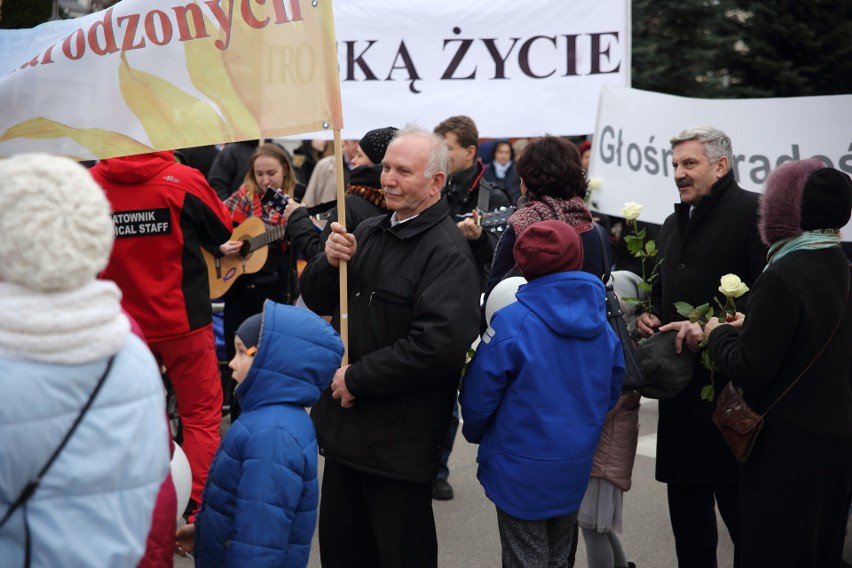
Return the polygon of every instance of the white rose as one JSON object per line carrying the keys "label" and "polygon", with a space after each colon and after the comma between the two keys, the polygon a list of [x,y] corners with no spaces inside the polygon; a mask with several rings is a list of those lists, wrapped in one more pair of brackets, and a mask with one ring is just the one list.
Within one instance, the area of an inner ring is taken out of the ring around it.
{"label": "white rose", "polygon": [[626,202],[620,212],[621,216],[627,221],[634,221],[640,216],[641,209],[645,206],[636,202],[630,201],[631,202]]}
{"label": "white rose", "polygon": [[588,183],[588,189],[593,191],[597,189],[601,186],[601,182],[599,178],[596,178],[592,177],[594,178],[589,178]]}
{"label": "white rose", "polygon": [[749,289],[736,274],[727,274],[721,277],[719,291],[729,298],[738,298],[750,290]]}

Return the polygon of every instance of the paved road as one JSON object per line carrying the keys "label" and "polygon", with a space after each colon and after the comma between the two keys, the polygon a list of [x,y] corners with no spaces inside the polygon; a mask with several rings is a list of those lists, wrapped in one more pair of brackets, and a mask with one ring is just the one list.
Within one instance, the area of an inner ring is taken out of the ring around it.
{"label": "paved road", "polygon": [[[459,434],[450,462],[451,473],[450,480],[455,489],[456,496],[452,501],[432,502],[438,529],[439,551],[439,567],[444,568],[492,568],[500,566],[500,545],[494,506],[486,497],[476,477],[476,446],[467,443]],[[622,540],[629,557],[640,568],[672,568],[676,566],[673,544],[665,502],[665,486],[653,480],[655,439],[657,407],[655,401],[643,401],[640,417],[640,441],[633,479],[633,489],[625,495],[624,528]],[[732,546],[720,524],[720,543],[719,566],[732,566]],[[320,568],[318,545],[315,536],[309,568]],[[585,553],[581,537],[576,564],[577,568],[587,568]],[[193,565],[189,560],[176,559],[176,568],[188,568]]]}
{"label": "paved road", "polygon": [[[494,568],[500,566],[500,545],[494,506],[486,497],[476,477],[476,446],[467,443],[459,434],[450,462],[451,473],[450,480],[455,489],[456,497],[450,501],[432,503],[438,529],[439,551],[439,567],[444,568]],[[622,542],[630,560],[640,568],[676,568],[673,539],[668,518],[664,485],[654,480],[657,401],[643,400],[640,416],[640,436],[633,476],[633,487],[624,497],[624,530]],[[719,520],[720,539],[718,561],[720,567],[731,567],[733,548],[724,526]],[[309,568],[320,568],[319,552],[315,534]],[[588,568],[581,536],[577,557],[576,568]],[[844,557],[852,564],[852,520],[851,518]],[[194,564],[189,560],[176,557],[175,568],[190,568]]]}

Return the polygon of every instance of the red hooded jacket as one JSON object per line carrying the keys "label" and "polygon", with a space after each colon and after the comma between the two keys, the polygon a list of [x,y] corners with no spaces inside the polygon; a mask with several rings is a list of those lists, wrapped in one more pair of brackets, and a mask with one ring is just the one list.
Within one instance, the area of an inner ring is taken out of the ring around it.
{"label": "red hooded jacket", "polygon": [[218,246],[229,240],[233,229],[229,213],[199,171],[175,162],[173,151],[165,151],[103,160],[91,169],[94,179],[103,187],[112,206],[116,239],[109,263],[100,277],[115,281],[123,293],[122,305],[138,322],[148,340],[172,339],[190,334],[212,323],[207,269],[199,247],[204,246],[218,256]]}

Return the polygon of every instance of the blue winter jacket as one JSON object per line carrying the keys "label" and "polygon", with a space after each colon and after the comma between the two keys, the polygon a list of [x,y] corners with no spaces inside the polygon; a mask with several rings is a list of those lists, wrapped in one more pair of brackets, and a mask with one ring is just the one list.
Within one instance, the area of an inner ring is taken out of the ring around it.
{"label": "blue winter jacket", "polygon": [[308,563],[318,504],[317,449],[314,429],[305,408],[316,402],[322,389],[328,386],[341,362],[343,347],[338,335],[329,324],[308,310],[266,301],[260,343],[252,365],[245,379],[235,390],[243,411],[226,434],[213,460],[203,495],[203,505],[196,519],[196,561],[198,566],[305,567]]}
{"label": "blue winter jacket", "polygon": [[[131,334],[115,357],[113,365],[91,407],[24,508],[19,508],[0,531],[0,566],[14,568],[24,566],[25,515],[32,540],[31,567],[135,567],[143,555],[157,496],[169,468],[169,445],[161,375],[153,356],[142,340]],[[104,359],[76,364],[61,364],[0,358],[0,387],[3,403],[0,412],[0,515],[1,519],[29,481],[33,480],[63,439],[89,399],[108,362]]]}
{"label": "blue winter jacket", "polygon": [[605,313],[605,288],[598,277],[580,271],[556,273],[540,277],[521,287],[517,293],[517,301],[496,312],[462,381],[460,400],[463,416],[463,434],[468,441],[480,444],[478,455],[478,475],[487,495],[499,509],[516,518],[527,520],[540,520],[570,514],[578,510],[588,483],[593,458],[607,411],[614,406],[619,398],[624,371],[624,361],[619,340],[608,324]]}

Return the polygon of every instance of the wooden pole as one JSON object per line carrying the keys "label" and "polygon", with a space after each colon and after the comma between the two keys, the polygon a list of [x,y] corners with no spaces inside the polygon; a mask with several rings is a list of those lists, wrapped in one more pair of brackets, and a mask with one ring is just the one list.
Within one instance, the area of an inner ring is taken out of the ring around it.
{"label": "wooden pole", "polygon": [[[339,304],[340,310],[339,329],[344,348],[344,353],[341,366],[348,365],[348,263],[342,259],[339,263]],[[341,133],[339,129],[334,129],[334,138],[335,169],[336,177],[336,198],[338,223],[346,227],[345,193],[343,170],[343,154],[342,150]]]}

